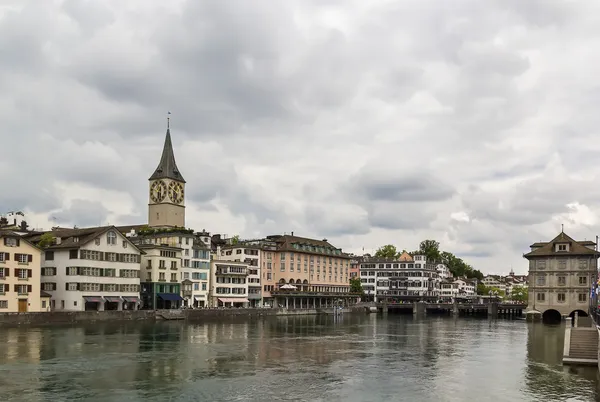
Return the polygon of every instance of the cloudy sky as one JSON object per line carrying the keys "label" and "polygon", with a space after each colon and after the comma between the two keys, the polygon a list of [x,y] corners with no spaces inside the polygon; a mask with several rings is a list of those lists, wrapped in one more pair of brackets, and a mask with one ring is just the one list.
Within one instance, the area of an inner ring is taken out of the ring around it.
{"label": "cloudy sky", "polygon": [[299,235],[325,237],[348,252],[371,252],[387,242],[411,250],[423,239],[434,239],[484,272],[527,271],[522,255],[533,241],[552,239],[564,222],[566,232],[579,239],[595,238],[600,207],[599,168],[600,89],[596,81],[600,59],[600,6],[599,2],[511,0],[487,1],[285,0],[219,1],[89,0],[45,1],[0,0],[0,116],[3,152],[0,161],[0,210],[24,210],[32,227],[143,223],[147,220],[148,178],[158,164],[166,127],[166,111],[172,111],[172,131],[178,165],[187,181],[187,225],[199,230],[253,237],[292,231]]}

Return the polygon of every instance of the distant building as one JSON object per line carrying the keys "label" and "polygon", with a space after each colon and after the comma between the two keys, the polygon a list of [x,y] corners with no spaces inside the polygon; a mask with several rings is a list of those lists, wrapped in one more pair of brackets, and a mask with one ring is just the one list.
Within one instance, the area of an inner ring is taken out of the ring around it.
{"label": "distant building", "polygon": [[597,263],[600,253],[595,250],[596,244],[591,241],[576,241],[562,231],[555,238],[548,242],[540,242],[530,245],[531,251],[523,255],[529,262],[528,312],[535,314],[541,313],[543,317],[573,315],[576,310],[583,315],[588,311],[589,297],[592,285],[597,280]]}
{"label": "distant building", "polygon": [[264,255],[259,245],[255,245],[243,242],[233,245],[228,245],[220,249],[220,253],[219,260],[223,260],[241,262],[247,264],[248,272],[247,278],[248,286],[248,307],[262,307],[263,303],[262,296],[261,280],[262,258]]}
{"label": "distant building", "polygon": [[41,291],[41,257],[42,251],[30,241],[11,231],[0,231],[0,312],[37,312],[48,311],[50,307],[50,298],[48,294]]}
{"label": "distant building", "polygon": [[440,280],[436,264],[428,264],[424,255],[418,255],[412,256],[404,251],[396,260],[376,258],[364,259],[360,265],[360,277],[366,299],[378,302],[386,299],[397,300],[412,300],[424,298],[437,299],[440,295]]}

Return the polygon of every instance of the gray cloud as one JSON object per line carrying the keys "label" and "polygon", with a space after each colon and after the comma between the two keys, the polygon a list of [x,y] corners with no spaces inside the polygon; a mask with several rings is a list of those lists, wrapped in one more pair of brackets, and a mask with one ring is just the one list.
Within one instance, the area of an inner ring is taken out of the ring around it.
{"label": "gray cloud", "polygon": [[[559,2],[543,2],[458,0],[446,8],[433,1],[379,2],[348,1],[218,2],[133,0],[125,8],[118,0],[41,2],[14,0],[0,4],[0,117],[3,129],[0,171],[0,210],[25,210],[39,222],[56,215],[69,224],[96,224],[99,218],[115,223],[138,223],[147,217],[148,178],[158,162],[164,137],[166,111],[172,111],[172,132],[179,166],[187,180],[187,224],[192,227],[251,236],[293,230],[306,236],[327,237],[355,252],[393,242],[400,248],[413,249],[423,238],[434,238],[484,271],[513,263],[518,272],[527,269],[521,255],[532,241],[551,239],[562,221],[574,237],[591,238],[600,207],[595,164],[598,90],[593,84],[600,56],[588,51],[600,45],[595,17],[600,9],[593,1],[573,7]],[[456,212],[468,217],[468,221],[456,221]]]}

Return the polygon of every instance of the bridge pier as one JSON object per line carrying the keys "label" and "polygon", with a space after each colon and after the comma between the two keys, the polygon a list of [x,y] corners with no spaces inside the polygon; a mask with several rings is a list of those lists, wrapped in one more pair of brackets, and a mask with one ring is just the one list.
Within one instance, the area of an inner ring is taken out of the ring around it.
{"label": "bridge pier", "polygon": [[488,317],[493,318],[497,318],[498,316],[498,303],[490,303],[488,306]]}
{"label": "bridge pier", "polygon": [[452,315],[457,316],[459,315],[459,311],[458,304],[455,299],[453,302],[451,313],[452,311]]}
{"label": "bridge pier", "polygon": [[417,302],[413,304],[413,315],[420,316],[425,316],[426,314],[426,305],[425,303],[421,303]]}
{"label": "bridge pier", "polygon": [[387,316],[388,314],[388,306],[386,302],[383,303],[382,312],[383,316]]}

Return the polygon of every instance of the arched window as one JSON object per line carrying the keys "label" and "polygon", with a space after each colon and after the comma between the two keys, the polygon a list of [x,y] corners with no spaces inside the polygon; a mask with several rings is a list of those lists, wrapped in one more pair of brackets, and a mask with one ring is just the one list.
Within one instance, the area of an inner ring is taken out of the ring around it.
{"label": "arched window", "polygon": [[117,243],[117,236],[115,232],[113,231],[109,231],[107,234],[107,243],[110,245],[116,245]]}

